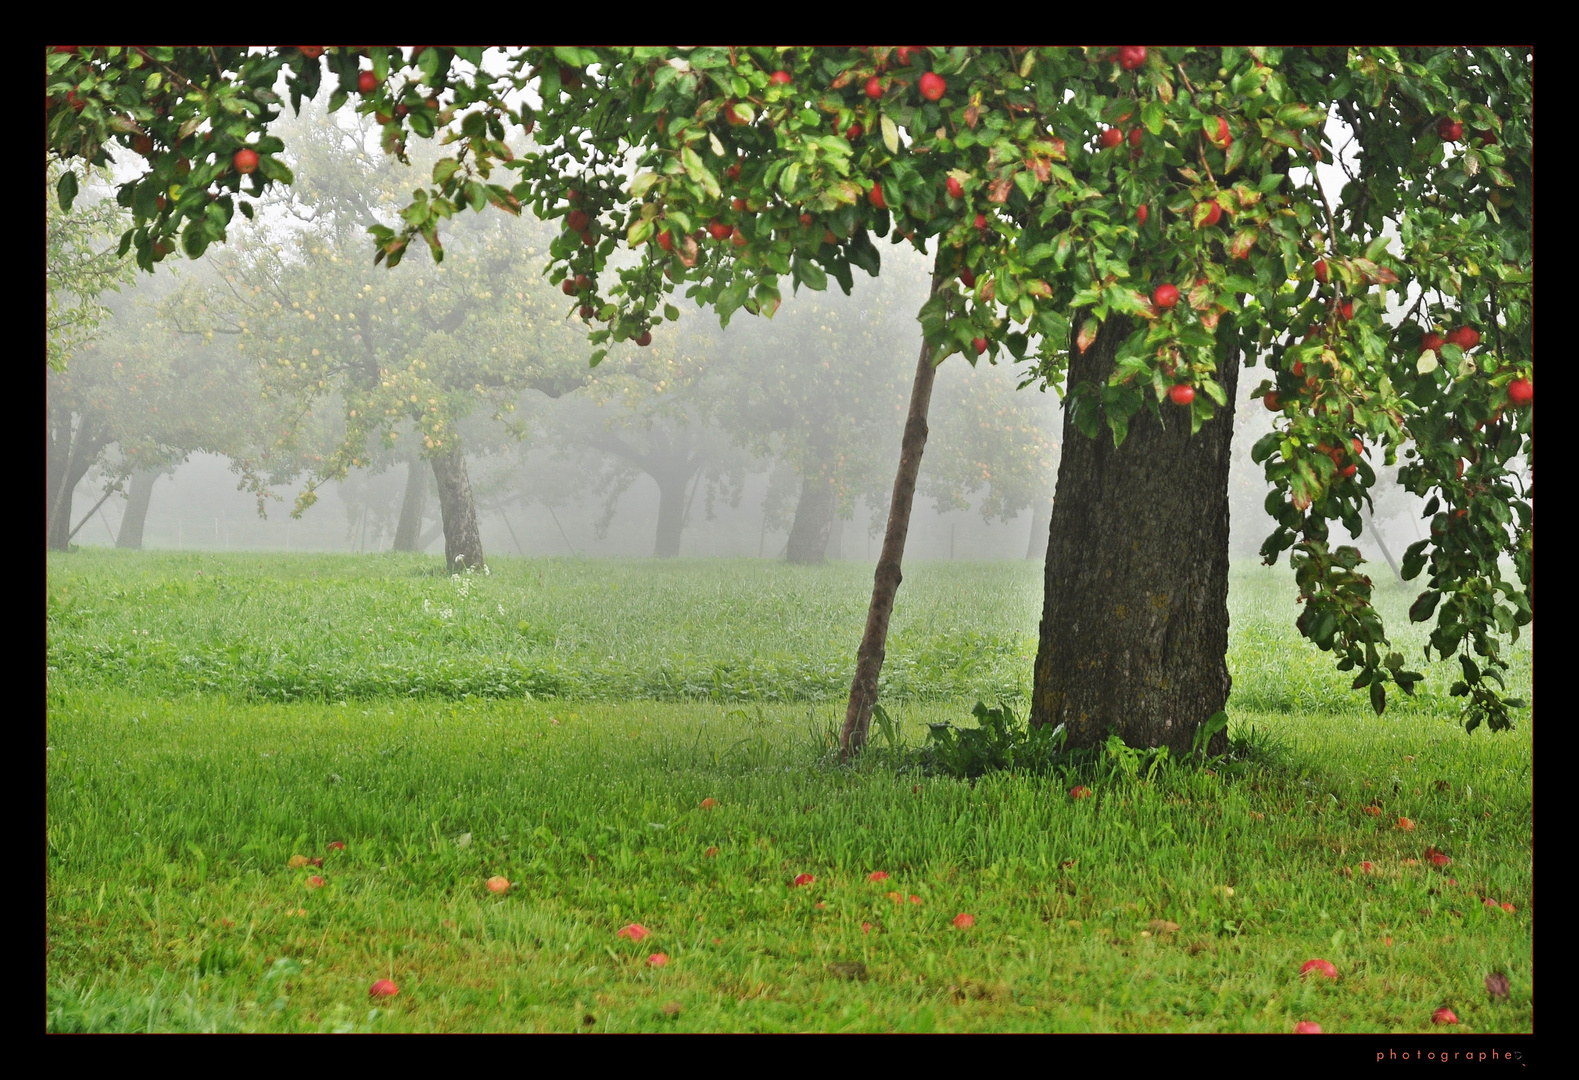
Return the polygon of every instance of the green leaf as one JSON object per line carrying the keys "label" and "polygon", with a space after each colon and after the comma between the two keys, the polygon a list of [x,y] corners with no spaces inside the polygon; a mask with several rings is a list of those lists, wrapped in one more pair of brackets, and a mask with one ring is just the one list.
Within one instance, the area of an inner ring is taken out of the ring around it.
{"label": "green leaf", "polygon": [[897,154],[899,150],[898,129],[893,120],[885,113],[880,118],[880,125],[883,141],[890,154]]}
{"label": "green leaf", "polygon": [[56,191],[59,204],[62,212],[69,212],[78,193],[78,182],[75,172],[68,169],[63,171],[57,182]]}

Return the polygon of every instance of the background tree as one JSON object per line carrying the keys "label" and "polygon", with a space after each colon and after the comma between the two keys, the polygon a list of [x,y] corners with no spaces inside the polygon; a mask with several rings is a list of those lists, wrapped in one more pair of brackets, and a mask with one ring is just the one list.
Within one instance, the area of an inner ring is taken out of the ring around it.
{"label": "background tree", "polygon": [[[1499,642],[1532,618],[1532,511],[1509,461],[1531,459],[1533,54],[1518,49],[1123,48],[521,49],[484,66],[481,50],[366,50],[327,53],[339,107],[353,93],[383,121],[385,147],[403,155],[405,137],[459,124],[454,150],[393,226],[374,226],[377,260],[398,262],[417,237],[440,254],[439,226],[464,207],[532,208],[564,225],[549,254],[605,326],[591,342],[650,341],[652,324],[679,316],[666,298],[677,287],[727,320],[737,309],[773,314],[782,276],[812,287],[880,268],[874,234],[934,250],[932,286],[889,519],[844,727],[846,751],[863,745],[881,666],[937,361],[954,352],[1024,355],[1068,400],[1047,565],[1047,591],[1033,693],[1032,722],[1064,724],[1078,745],[1117,730],[1128,740],[1184,750],[1226,700],[1227,458],[1238,366],[1265,360],[1279,428],[1256,447],[1272,486],[1267,560],[1291,549],[1304,608],[1297,625],[1384,708],[1388,684],[1409,691],[1420,678],[1390,646],[1354,548],[1329,543],[1329,520],[1357,533],[1375,473],[1364,452],[1379,446],[1388,465],[1410,443],[1401,481],[1429,499],[1433,535],[1405,554],[1404,576],[1432,573],[1411,617],[1437,620],[1431,650],[1460,660],[1467,725],[1507,726]],[[148,265],[179,231],[189,254],[222,237],[233,195],[271,159],[272,83],[285,67],[292,93],[317,89],[317,47],[238,53],[109,49],[46,55],[47,135],[54,152],[96,162],[107,139],[148,129],[157,164],[121,191],[138,220],[122,241]],[[1342,120],[1358,148],[1353,176],[1332,199],[1319,179],[1331,120]],[[621,240],[641,256],[603,293],[598,279]],[[518,156],[506,142],[512,130],[532,131],[538,150]],[[1382,319],[1389,293],[1410,306],[1400,326]],[[1503,580],[1500,556],[1512,559],[1518,583]],[[155,199],[179,178],[173,207]]]}

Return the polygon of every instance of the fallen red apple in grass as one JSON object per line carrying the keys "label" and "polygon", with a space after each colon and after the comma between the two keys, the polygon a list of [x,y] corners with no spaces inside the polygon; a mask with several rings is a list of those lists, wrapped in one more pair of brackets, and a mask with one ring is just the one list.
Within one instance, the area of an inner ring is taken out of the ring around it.
{"label": "fallen red apple in grass", "polygon": [[1410,819],[1406,817],[1399,817],[1394,828],[1404,831],[1413,831],[1416,827],[1414,822]]}
{"label": "fallen red apple in grass", "polygon": [[1089,797],[1092,793],[1092,790],[1082,785],[1078,785],[1071,789],[1069,793],[1071,797],[1078,800]]}
{"label": "fallen red apple in grass", "polygon": [[872,924],[869,922],[862,922],[861,927],[863,934],[869,934],[872,928]]}
{"label": "fallen red apple in grass", "polygon": [[1361,808],[1364,813],[1371,816],[1380,816],[1381,812],[1381,808],[1376,806],[1366,806]]}
{"label": "fallen red apple in grass", "polygon": [[712,809],[716,804],[715,800],[711,797],[707,797],[702,800],[700,804],[700,808],[705,809]]}
{"label": "fallen red apple in grass", "polygon": [[967,929],[974,926],[975,920],[973,915],[968,913],[961,913],[956,915],[952,921],[953,925],[962,929]]}
{"label": "fallen red apple in grass", "polygon": [[1302,978],[1313,971],[1330,979],[1336,980],[1338,976],[1337,970],[1331,962],[1324,959],[1315,958],[1306,961],[1302,966],[1299,973]]}
{"label": "fallen red apple in grass", "polygon": [[326,846],[326,850],[332,851],[339,850],[343,850],[346,848],[346,844],[341,841],[333,841]]}
{"label": "fallen red apple in grass", "polygon": [[1446,866],[1451,864],[1452,859],[1432,847],[1427,849],[1426,856],[1433,865],[1440,866]]}
{"label": "fallen red apple in grass", "polygon": [[1443,1006],[1434,1011],[1432,1015],[1432,1022],[1436,1024],[1459,1024],[1459,1019],[1453,1011],[1447,1007]]}
{"label": "fallen red apple in grass", "polygon": [[1365,873],[1372,873],[1374,868],[1372,863],[1368,861],[1363,861],[1359,864],[1362,872]]}
{"label": "fallen red apple in grass", "polygon": [[1304,1034],[1313,1033],[1323,1033],[1319,1024],[1309,1021],[1299,1021],[1294,1028],[1294,1033],[1300,1033]]}
{"label": "fallen red apple in grass", "polygon": [[634,942],[638,942],[649,936],[651,932],[639,924],[632,923],[624,927],[617,932],[616,936],[620,938],[626,938]]}
{"label": "fallen red apple in grass", "polygon": [[486,880],[486,887],[491,893],[500,894],[507,892],[511,888],[511,883],[506,877],[499,875],[495,875]]}
{"label": "fallen red apple in grass", "polygon": [[306,884],[310,888],[323,888],[326,883],[324,878],[317,875],[313,875],[308,878]]}
{"label": "fallen red apple in grass", "polygon": [[1515,913],[1516,911],[1515,905],[1510,902],[1504,902],[1500,905],[1502,910],[1508,913]]}
{"label": "fallen red apple in grass", "polygon": [[399,993],[398,986],[390,979],[381,979],[374,982],[370,987],[368,992],[370,997],[377,999],[383,999],[395,996]]}
{"label": "fallen red apple in grass", "polygon": [[658,968],[666,966],[669,961],[669,957],[664,953],[660,952],[652,954],[648,957],[646,962],[648,966]]}
{"label": "fallen red apple in grass", "polygon": [[913,894],[908,897],[909,903],[916,905],[922,905],[922,899]]}
{"label": "fallen red apple in grass", "polygon": [[715,846],[709,846],[704,853],[705,857],[712,858],[717,856],[720,850]]}
{"label": "fallen red apple in grass", "polygon": [[868,882],[879,882],[889,880],[889,874],[884,871],[875,871],[868,876]]}
{"label": "fallen red apple in grass", "polygon": [[801,887],[815,883],[815,877],[808,873],[803,873],[796,876],[793,883],[795,887]]}

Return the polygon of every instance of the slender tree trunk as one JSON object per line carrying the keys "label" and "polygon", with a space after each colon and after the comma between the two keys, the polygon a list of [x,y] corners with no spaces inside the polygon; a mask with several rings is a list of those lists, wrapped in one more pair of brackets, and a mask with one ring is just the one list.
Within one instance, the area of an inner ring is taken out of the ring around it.
{"label": "slender tree trunk", "polygon": [[[1071,746],[1089,746],[1116,732],[1131,746],[1166,746],[1175,753],[1189,752],[1197,727],[1225,706],[1231,684],[1226,664],[1229,518],[1228,480],[1235,394],[1240,356],[1233,350],[1220,358],[1218,375],[1230,403],[1192,437],[1188,410],[1164,401],[1161,424],[1145,408],[1132,419],[1124,444],[1116,449],[1105,425],[1094,439],[1080,434],[1067,411],[1046,565],[1044,610],[1034,676],[1031,723],[1066,725]],[[1118,347],[1130,331],[1125,319],[1110,319],[1084,356],[1072,348],[1068,385],[1106,382]],[[1226,749],[1226,733],[1218,732],[1208,750]]]}
{"label": "slender tree trunk", "polygon": [[1034,507],[1031,529],[1026,556],[1027,560],[1045,560],[1049,539],[1050,522],[1052,509],[1051,498],[1037,502]]}
{"label": "slender tree trunk", "polygon": [[803,477],[803,484],[786,549],[786,559],[790,564],[808,565],[821,563],[825,559],[836,508],[836,499],[831,477],[826,468],[819,466],[807,471]]}
{"label": "slender tree trunk", "polygon": [[426,462],[419,458],[410,461],[399,519],[393,541],[392,551],[414,552],[419,550],[418,542],[429,494],[429,478],[431,471]]}
{"label": "slender tree trunk", "polygon": [[74,490],[96,460],[105,440],[95,433],[87,417],[83,416],[74,430],[72,412],[67,409],[56,409],[51,414],[52,424],[47,434],[46,479],[46,546],[55,550],[68,550],[72,532],[71,522]]}
{"label": "slender tree trunk", "polygon": [[[874,575],[874,586],[864,633],[857,652],[856,666],[840,740],[842,755],[847,759],[862,749],[866,743],[873,706],[877,698],[878,680],[886,653],[886,634],[897,590],[902,580],[901,564],[921,460],[928,433],[927,419],[935,377],[934,347],[924,341],[918,358],[885,535]],[[934,273],[931,290],[935,293],[942,280]]]}
{"label": "slender tree trunk", "polygon": [[116,539],[116,548],[142,550],[147,513],[151,499],[151,493],[155,483],[163,473],[161,469],[138,470],[131,476],[128,486],[128,502]]}
{"label": "slender tree trunk", "polygon": [[826,558],[831,561],[842,561],[842,539],[846,522],[834,513],[830,526],[828,542],[825,553]]}
{"label": "slender tree trunk", "polygon": [[444,529],[446,570],[452,574],[466,569],[481,570],[485,565],[474,498],[462,448],[457,442],[448,451],[431,459],[437,487]]}
{"label": "slender tree trunk", "polygon": [[650,474],[659,486],[660,496],[659,512],[655,542],[654,556],[658,558],[676,558],[679,554],[687,500],[687,488],[690,477],[687,468],[673,469],[655,469]]}

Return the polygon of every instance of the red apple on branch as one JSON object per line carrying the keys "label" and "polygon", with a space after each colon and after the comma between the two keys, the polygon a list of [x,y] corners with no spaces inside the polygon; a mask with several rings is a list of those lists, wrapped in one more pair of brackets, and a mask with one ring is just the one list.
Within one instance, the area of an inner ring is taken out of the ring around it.
{"label": "red apple on branch", "polygon": [[934,103],[942,98],[946,90],[946,81],[935,73],[927,72],[920,77],[918,88],[923,98]]}
{"label": "red apple on branch", "polygon": [[378,85],[377,78],[371,70],[363,70],[358,77],[358,89],[361,94],[369,94],[374,92]]}
{"label": "red apple on branch", "polygon": [[1192,404],[1196,393],[1192,386],[1185,384],[1175,384],[1169,391],[1169,398],[1175,405],[1186,406]]}
{"label": "red apple on branch", "polygon": [[1164,309],[1171,309],[1177,304],[1180,297],[1179,289],[1172,284],[1166,283],[1157,287],[1153,294],[1153,301],[1157,307]]}
{"label": "red apple on branch", "polygon": [[237,151],[233,158],[233,162],[237,171],[243,174],[251,174],[258,168],[259,156],[252,148],[244,147]]}
{"label": "red apple on branch", "polygon": [[1133,71],[1140,67],[1145,63],[1147,56],[1147,47],[1135,46],[1119,47],[1117,55],[1117,61],[1122,70]]}

